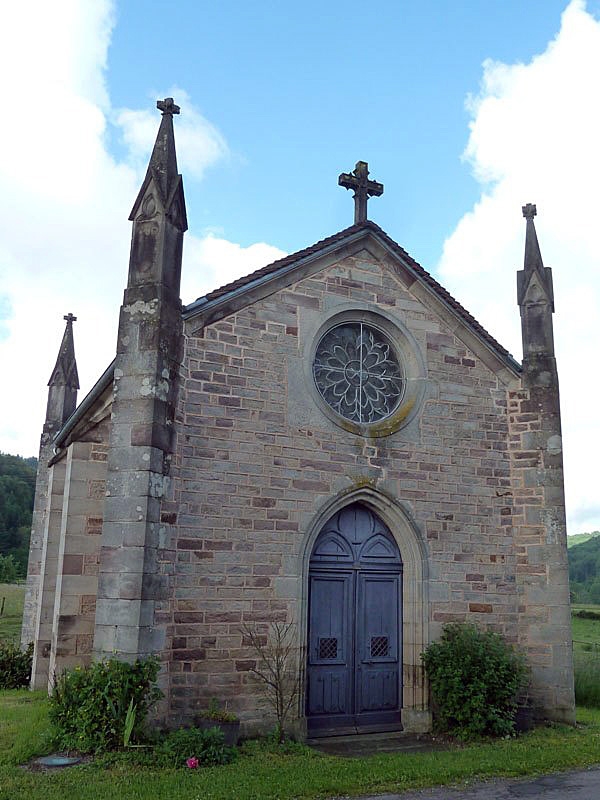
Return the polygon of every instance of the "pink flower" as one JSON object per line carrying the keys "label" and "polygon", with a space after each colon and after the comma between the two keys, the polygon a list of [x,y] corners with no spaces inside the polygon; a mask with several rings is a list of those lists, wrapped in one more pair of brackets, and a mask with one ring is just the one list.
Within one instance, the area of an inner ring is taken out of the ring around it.
{"label": "pink flower", "polygon": [[194,757],[191,757],[186,760],[186,764],[188,768],[196,768],[199,766],[199,762],[198,758]]}

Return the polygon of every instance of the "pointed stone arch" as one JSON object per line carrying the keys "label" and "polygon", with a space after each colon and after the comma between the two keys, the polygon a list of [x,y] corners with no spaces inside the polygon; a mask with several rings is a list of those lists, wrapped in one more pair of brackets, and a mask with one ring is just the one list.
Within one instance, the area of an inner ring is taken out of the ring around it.
{"label": "pointed stone arch", "polygon": [[[299,573],[302,577],[299,611],[299,641],[306,644],[308,631],[308,587],[310,560],[316,541],[323,527],[332,516],[353,503],[361,503],[380,517],[392,534],[400,552],[403,564],[402,631],[403,692],[402,703],[402,723],[405,731],[421,732],[429,730],[431,725],[427,688],[421,661],[421,654],[429,642],[429,571],[427,549],[419,528],[407,508],[401,503],[369,486],[364,486],[331,498],[316,511],[307,529],[299,556]],[[305,709],[305,697],[300,697],[300,708]]]}

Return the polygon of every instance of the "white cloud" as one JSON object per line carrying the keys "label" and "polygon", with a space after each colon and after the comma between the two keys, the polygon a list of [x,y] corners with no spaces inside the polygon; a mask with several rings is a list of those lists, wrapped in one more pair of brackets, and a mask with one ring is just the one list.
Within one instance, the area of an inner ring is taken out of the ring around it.
{"label": "white cloud", "polygon": [[[114,356],[119,308],[127,274],[130,232],[128,219],[161,117],[149,102],[149,110],[112,112],[104,74],[115,15],[112,0],[58,0],[52,4],[37,0],[33,3],[4,3],[0,8],[0,26],[7,32],[0,50],[0,74],[18,76],[14,90],[17,94],[0,129],[0,311],[0,359],[3,390],[0,394],[0,451],[30,455],[37,453],[47,394],[46,383],[53,366],[64,329],[63,314],[71,311],[78,316],[75,333],[82,398]],[[188,301],[205,291],[280,254],[267,246],[254,245],[246,250],[223,240],[202,241],[189,236],[185,269]],[[198,113],[183,90],[176,89],[175,100],[186,106],[176,123],[179,164],[187,174],[200,176],[206,167],[228,156],[228,147],[216,128]],[[119,162],[106,150],[106,128],[113,121],[120,125],[130,150],[125,159]],[[225,259],[224,266],[216,262],[219,255]]]}
{"label": "white cloud", "polygon": [[[103,71],[113,23],[113,4],[100,0],[92,4],[65,0],[53,4],[35,3],[35,25],[30,4],[4,4],[0,12],[1,29],[12,31],[4,40],[0,55],[1,74],[18,75],[18,106],[0,128],[0,149],[4,156],[0,163],[0,306],[8,310],[3,323],[7,336],[0,341],[0,359],[6,384],[0,400],[0,450],[35,455],[44,412],[47,380],[62,336],[64,312],[72,311],[79,316],[78,349],[107,362],[114,347],[114,326],[119,298],[116,266],[127,258],[126,223],[127,201],[136,191],[133,170],[115,163],[104,149],[105,112],[108,103]],[[89,387],[90,377],[84,364],[80,372]],[[98,330],[112,333],[98,336]]]}
{"label": "white cloud", "polygon": [[486,60],[480,94],[467,102],[472,118],[465,156],[482,186],[482,196],[471,212],[465,214],[445,244],[439,270],[443,282],[499,340],[520,357],[520,324],[516,298],[515,270],[522,267],[525,226],[520,207],[529,201],[538,204],[536,225],[545,265],[553,268],[556,307],[555,338],[561,385],[567,501],[571,532],[600,527],[600,507],[595,468],[595,448],[600,441],[600,425],[596,399],[600,391],[600,377],[596,366],[599,343],[600,253],[597,230],[597,187],[600,182],[598,143],[600,139],[600,106],[594,100],[597,93],[596,79],[600,71],[600,24],[587,10],[583,0],[573,0],[563,13],[560,31],[544,52],[527,64],[507,65]]}
{"label": "white cloud", "polygon": [[286,253],[271,245],[264,243],[257,243],[244,247],[209,233],[203,239],[188,235],[185,245],[185,270],[182,275],[182,298],[188,303],[216,288],[224,285],[240,277],[248,274],[286,255]]}
{"label": "white cloud", "polygon": [[[183,109],[181,116],[177,117],[176,127],[178,167],[186,175],[201,179],[207,167],[229,156],[229,149],[225,140],[216,127],[200,114],[191,101],[186,91],[174,86],[165,96],[172,96]],[[129,150],[129,156],[133,165],[139,169],[145,170],[149,153],[156,137],[157,123],[157,113],[150,109],[144,110],[121,109],[117,114],[116,123],[121,128],[124,141]]]}

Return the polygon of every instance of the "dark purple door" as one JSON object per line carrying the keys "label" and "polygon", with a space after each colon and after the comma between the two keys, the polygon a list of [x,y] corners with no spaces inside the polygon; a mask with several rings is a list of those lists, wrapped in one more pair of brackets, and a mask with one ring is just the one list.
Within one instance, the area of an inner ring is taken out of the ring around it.
{"label": "dark purple door", "polygon": [[354,504],[333,516],[320,533],[311,556],[309,580],[309,614],[307,704],[308,731],[310,735],[375,730],[398,729],[400,725],[401,673],[401,614],[400,610],[402,562],[397,547],[388,529],[376,515],[360,504]]}

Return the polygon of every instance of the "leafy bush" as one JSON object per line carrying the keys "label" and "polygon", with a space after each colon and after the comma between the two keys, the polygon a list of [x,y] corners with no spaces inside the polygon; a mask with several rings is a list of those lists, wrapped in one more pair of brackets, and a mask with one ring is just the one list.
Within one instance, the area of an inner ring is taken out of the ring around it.
{"label": "leafy bush", "polygon": [[160,665],[156,656],[131,664],[113,659],[64,672],[57,681],[50,701],[49,716],[53,728],[55,744],[62,749],[84,752],[99,752],[123,746],[127,726],[127,740],[136,741],[143,739],[145,720],[149,710],[162,696],[162,692],[154,686]]}
{"label": "leafy bush", "polygon": [[22,576],[19,571],[19,567],[16,563],[12,554],[7,555],[5,556],[0,553],[0,583],[12,583]]}
{"label": "leafy bush", "polygon": [[600,613],[595,611],[586,609],[581,609],[583,610],[574,611],[573,616],[584,619],[593,620],[600,620]]}
{"label": "leafy bush", "polygon": [[422,659],[429,679],[436,710],[436,725],[440,730],[451,733],[464,740],[487,734],[495,736],[513,735],[517,695],[525,685],[528,672],[523,655],[519,654],[497,634],[490,631],[480,631],[475,625],[453,623],[445,626],[440,640],[429,645],[423,654]]}
{"label": "leafy bush", "polygon": [[184,728],[168,733],[160,744],[156,747],[154,752],[157,762],[164,766],[184,767],[189,759],[197,759],[199,766],[211,766],[229,763],[235,756],[236,750],[225,745],[223,732],[217,727],[206,729]]}
{"label": "leafy bush", "polygon": [[25,650],[21,650],[19,646],[10,641],[0,641],[0,689],[13,689],[25,687],[29,685],[31,673],[33,650],[33,643],[29,644]]}

